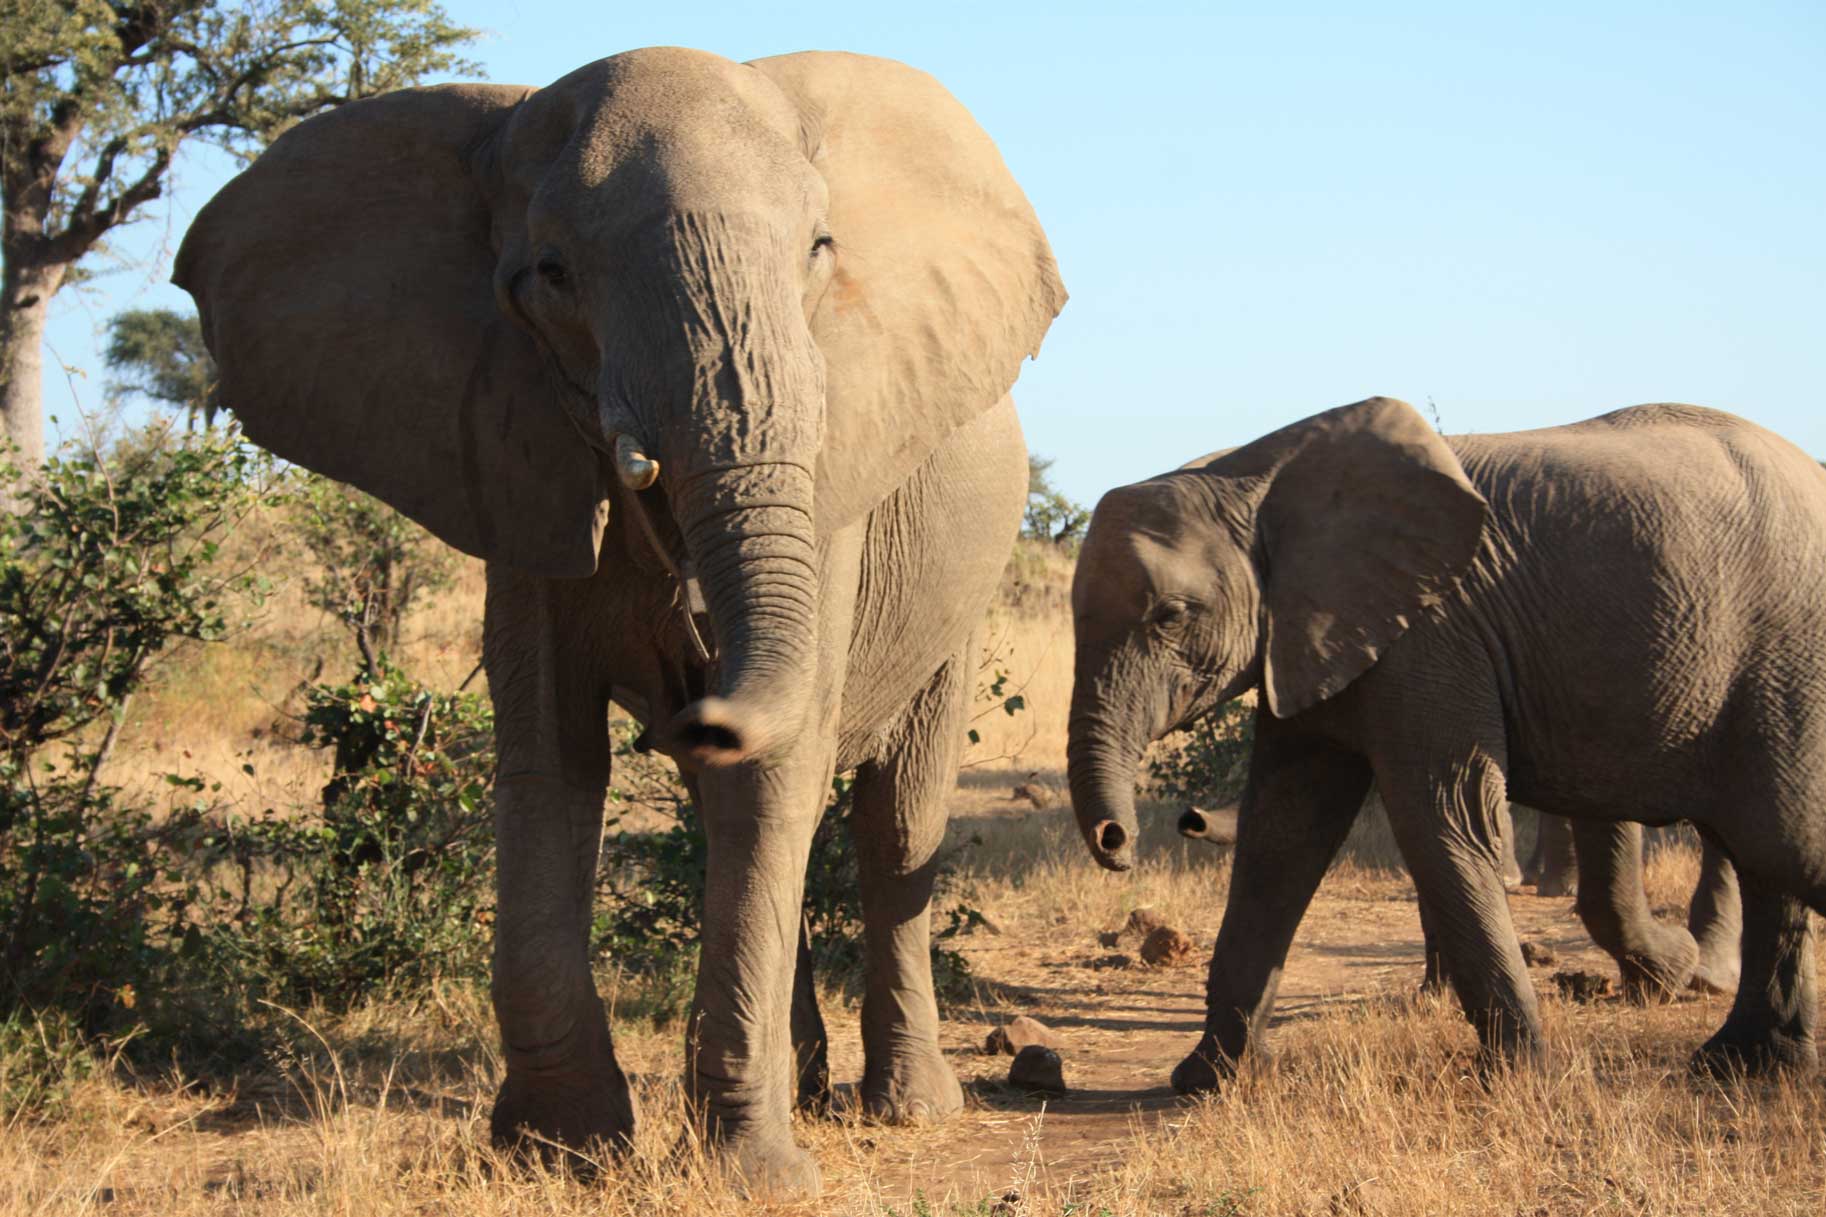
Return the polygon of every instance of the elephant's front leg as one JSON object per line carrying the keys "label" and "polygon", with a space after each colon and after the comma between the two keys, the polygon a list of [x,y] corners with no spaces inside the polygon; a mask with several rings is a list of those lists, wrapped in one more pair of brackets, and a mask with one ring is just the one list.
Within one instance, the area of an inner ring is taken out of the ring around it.
{"label": "elephant's front leg", "polygon": [[1355,819],[1370,784],[1370,768],[1361,758],[1312,738],[1302,737],[1264,713],[1258,713],[1250,776],[1239,811],[1237,842],[1227,904],[1208,975],[1206,1028],[1197,1046],[1172,1072],[1172,1086],[1186,1094],[1215,1089],[1266,1030],[1285,959],[1298,926],[1322,878]]}
{"label": "elephant's front leg", "polygon": [[613,1050],[608,1023],[589,968],[588,938],[594,871],[600,844],[604,791],[573,788],[556,779],[523,774],[503,776],[496,787],[498,902],[492,995],[503,1039],[506,1074],[491,1116],[491,1131],[497,1144],[514,1145],[529,1139],[543,1151],[555,1146],[583,1149],[595,1140],[621,1147],[633,1138],[636,1104]]}
{"label": "elephant's front leg", "polygon": [[[1430,927],[1449,978],[1467,1016],[1477,1032],[1484,1061],[1536,1058],[1540,1048],[1540,1024],[1537,1004],[1511,920],[1502,876],[1499,816],[1506,794],[1500,747],[1462,738],[1452,747],[1409,734],[1409,724],[1394,725],[1400,754],[1386,766],[1378,765],[1377,777],[1401,851],[1429,912]],[[1482,738],[1502,740],[1499,719]],[[1454,724],[1454,735],[1474,724]]]}
{"label": "elephant's front leg", "polygon": [[946,825],[945,797],[952,784],[966,727],[973,643],[946,663],[911,705],[886,756],[857,770],[852,827],[856,844],[867,942],[866,989],[861,1020],[866,1060],[861,1102],[871,1116],[898,1123],[941,1119],[962,1109],[962,1091],[938,1044],[939,1021],[931,973],[930,906],[937,866],[935,856]]}
{"label": "elephant's front leg", "polygon": [[798,965],[804,881],[811,839],[829,787],[833,754],[824,734],[815,731],[785,756],[767,765],[747,764],[703,771],[697,778],[708,851],[700,962],[693,1008],[687,1031],[687,1086],[713,1148],[746,1186],[758,1190],[815,1194],[820,1182],[816,1162],[793,1142],[789,1123],[797,1092],[792,1026],[794,980]]}
{"label": "elephant's front leg", "polygon": [[1581,820],[1572,825],[1578,869],[1576,910],[1595,943],[1612,956],[1619,966],[1626,995],[1634,1001],[1666,1000],[1685,988],[1693,976],[1700,952],[1688,930],[1656,921],[1648,906],[1643,877],[1643,830],[1635,823]]}
{"label": "elephant's front leg", "polygon": [[610,761],[605,665],[586,626],[600,616],[604,581],[552,582],[493,567],[489,568],[484,652],[494,706],[499,775],[495,794],[498,898],[492,993],[503,1040],[506,1074],[491,1117],[496,1142],[582,1148],[594,1140],[624,1145],[633,1135],[637,1109],[617,1060],[589,964],[588,931]]}

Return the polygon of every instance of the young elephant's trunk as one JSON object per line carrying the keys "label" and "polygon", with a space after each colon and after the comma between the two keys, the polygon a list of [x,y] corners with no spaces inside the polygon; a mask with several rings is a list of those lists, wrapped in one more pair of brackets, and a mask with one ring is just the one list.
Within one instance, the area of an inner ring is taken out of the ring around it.
{"label": "young elephant's trunk", "polygon": [[1135,775],[1145,743],[1136,723],[1113,715],[1107,707],[1092,707],[1081,678],[1074,691],[1068,746],[1068,775],[1074,813],[1093,857],[1107,869],[1122,871],[1132,868],[1138,829],[1135,802]]}

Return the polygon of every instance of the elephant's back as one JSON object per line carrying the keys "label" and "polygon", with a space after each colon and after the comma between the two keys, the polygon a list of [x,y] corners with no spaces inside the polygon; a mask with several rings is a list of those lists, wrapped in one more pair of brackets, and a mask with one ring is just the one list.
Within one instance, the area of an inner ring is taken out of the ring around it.
{"label": "elephant's back", "polygon": [[843,706],[839,763],[845,768],[874,755],[910,701],[969,637],[990,606],[1018,533],[1028,482],[1026,450],[1012,400],[1008,397],[956,431],[899,489],[873,511],[868,521]]}
{"label": "elephant's back", "polygon": [[[1496,647],[1509,723],[1515,798],[1564,813],[1597,806],[1673,805],[1682,789],[1695,789],[1747,739],[1783,739],[1794,748],[1812,748],[1826,726],[1826,623],[1817,610],[1826,597],[1826,473],[1791,444],[1761,427],[1721,412],[1686,406],[1648,406],[1565,427],[1450,440],[1472,482],[1491,504],[1487,538],[1466,587]],[[1603,758],[1634,758],[1622,768]]]}

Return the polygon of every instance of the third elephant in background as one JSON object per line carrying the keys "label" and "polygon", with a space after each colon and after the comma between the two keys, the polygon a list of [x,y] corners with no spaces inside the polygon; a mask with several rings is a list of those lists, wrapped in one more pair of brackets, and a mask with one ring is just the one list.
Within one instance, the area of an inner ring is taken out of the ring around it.
{"label": "third elephant in background", "polygon": [[1249,691],[1258,694],[1255,736],[1225,917],[1208,974],[1206,1032],[1173,1076],[1182,1092],[1213,1088],[1264,1029],[1294,929],[1373,785],[1379,790],[1454,988],[1489,1058],[1536,1057],[1541,1023],[1503,891],[1499,815],[1507,798],[1581,822],[1692,823],[1733,862],[1743,879],[1743,977],[1727,1022],[1702,1048],[1697,1063],[1753,1067],[1813,1061],[1817,1010],[1808,908],[1826,913],[1826,571],[1826,472],[1782,438],[1732,415],[1682,404],[1634,407],[1571,426],[1502,435],[1440,436],[1406,403],[1378,398],[1327,411],[1200,464],[1110,492],[1096,508],[1073,584],[1077,655],[1068,755],[1073,805],[1094,857],[1115,870],[1132,865],[1135,768],[1148,742]]}

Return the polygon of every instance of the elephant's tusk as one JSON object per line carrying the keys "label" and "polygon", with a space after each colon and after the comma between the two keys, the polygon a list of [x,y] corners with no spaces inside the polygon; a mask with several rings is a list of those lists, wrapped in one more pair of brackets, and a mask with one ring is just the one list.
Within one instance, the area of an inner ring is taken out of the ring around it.
{"label": "elephant's tusk", "polygon": [[652,486],[658,479],[660,472],[660,463],[646,456],[633,436],[624,433],[617,436],[614,450],[616,470],[621,481],[630,490],[641,491]]}

